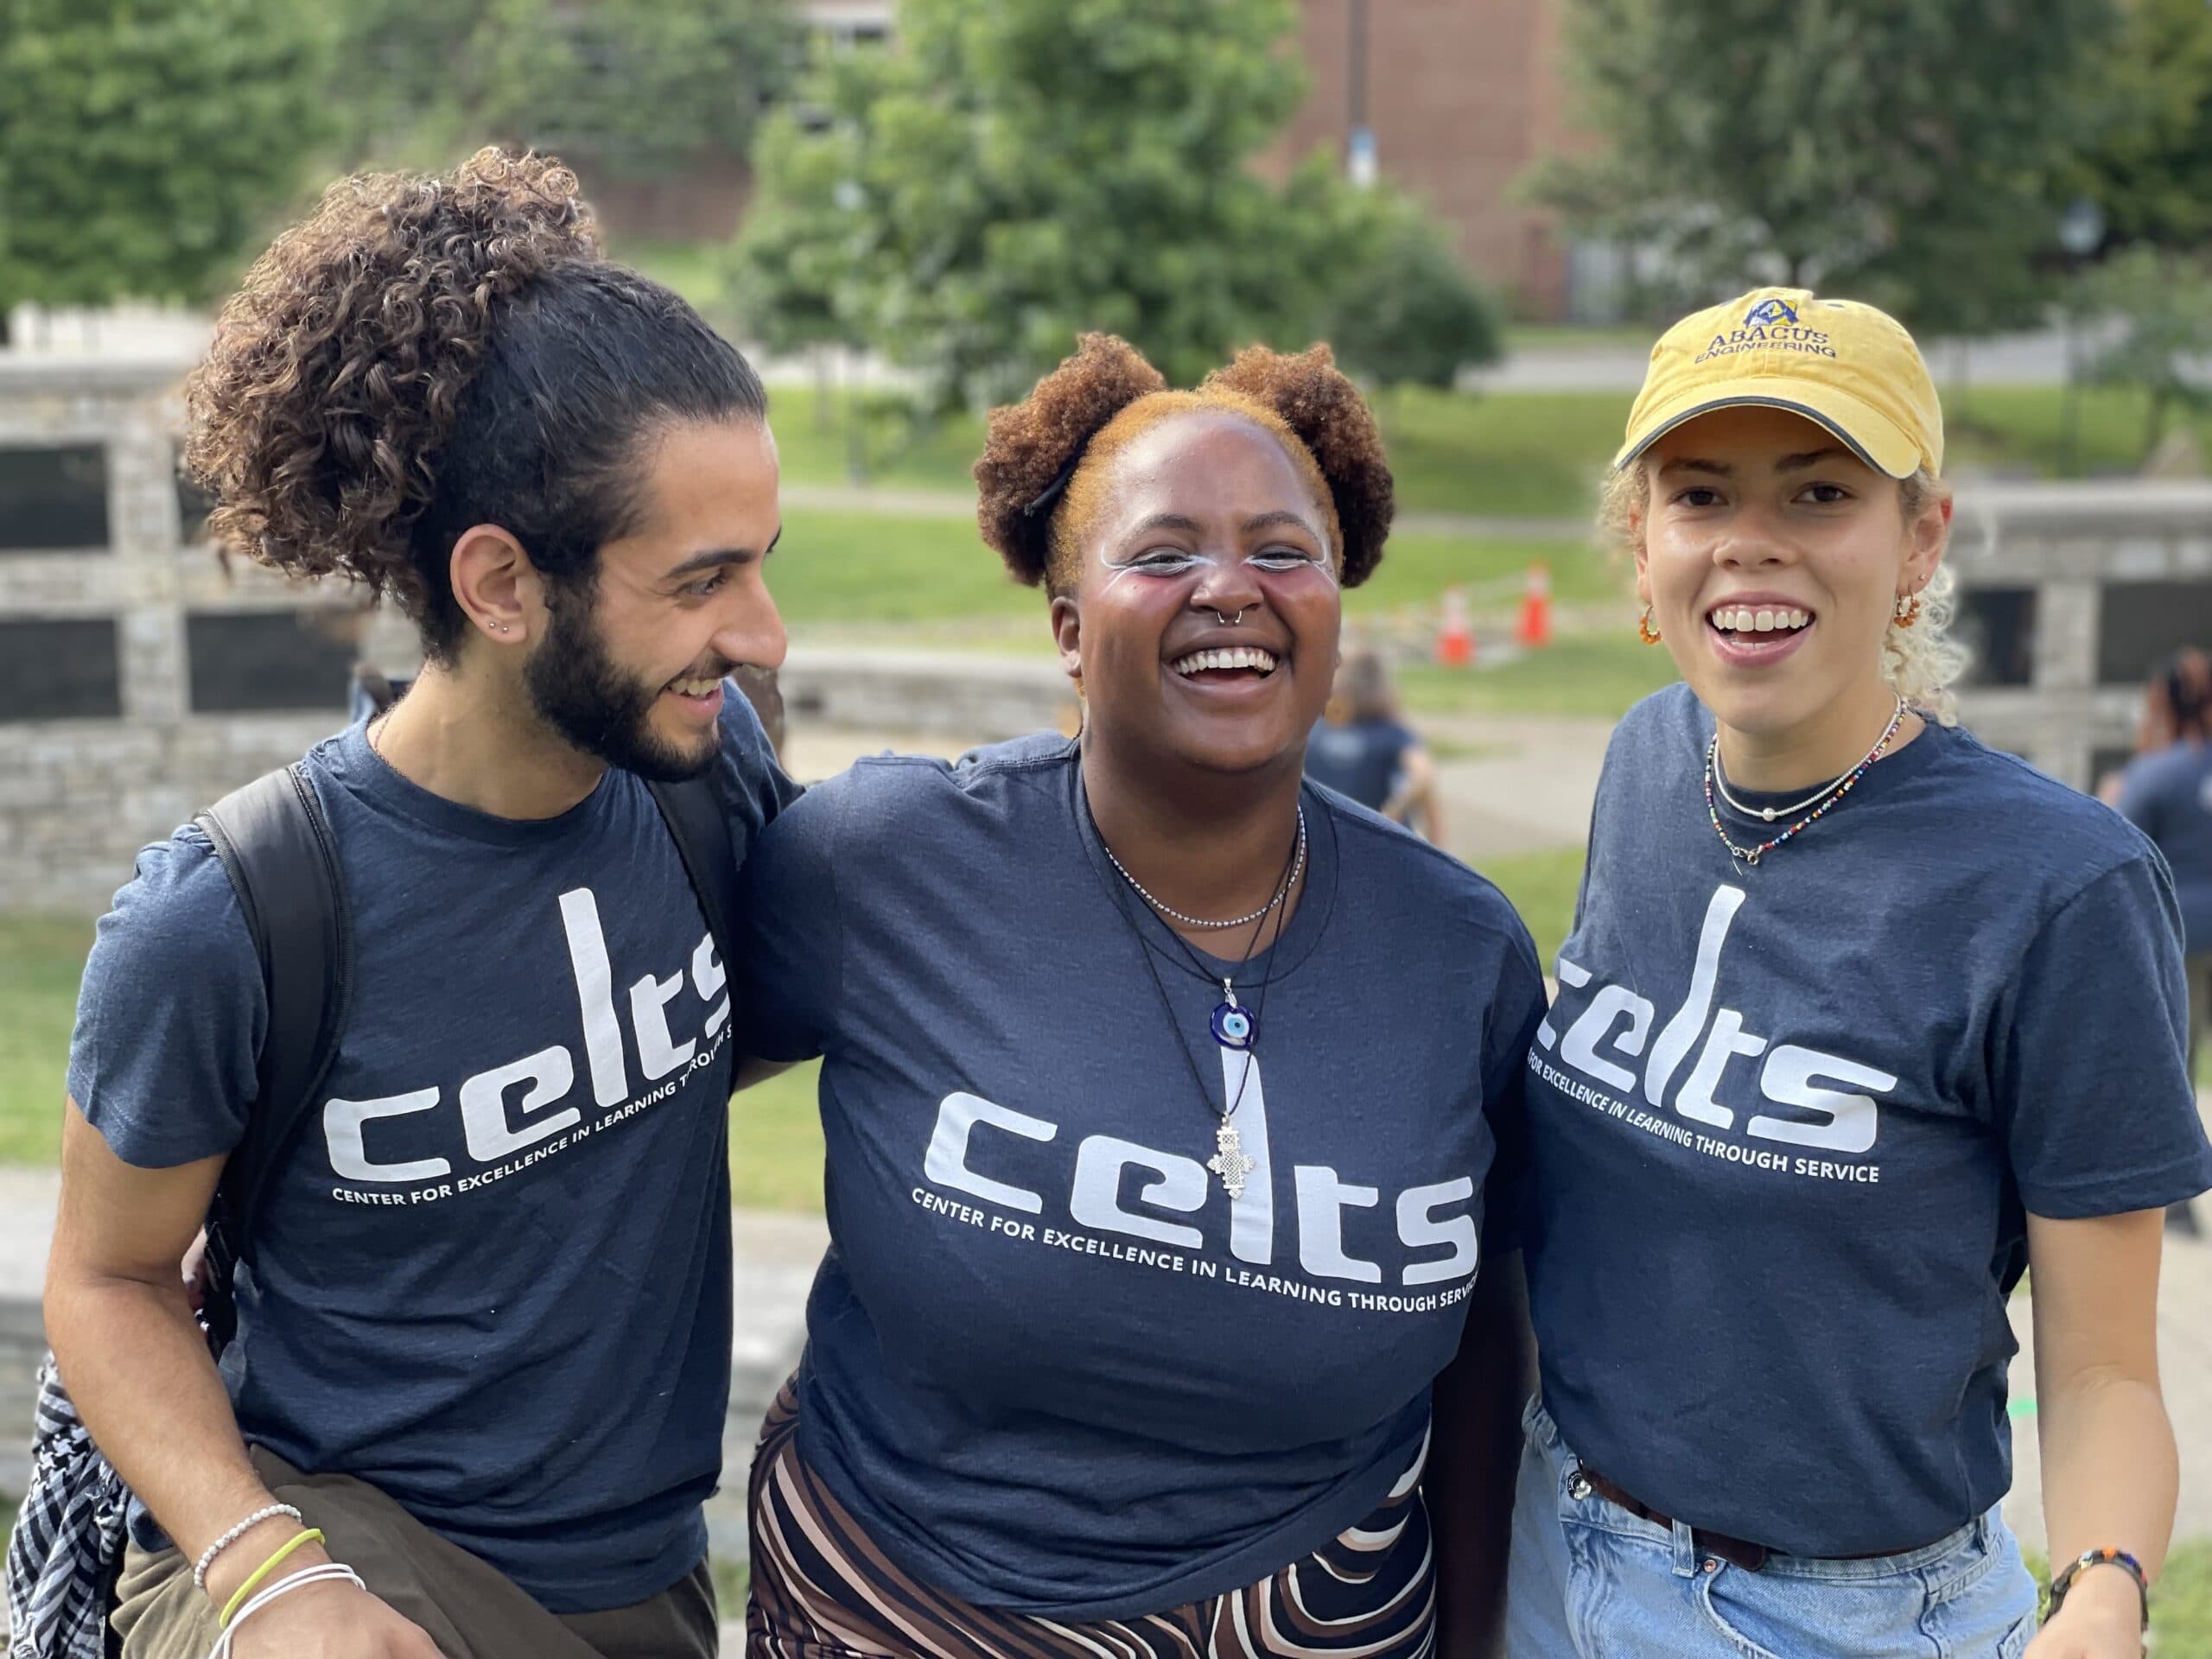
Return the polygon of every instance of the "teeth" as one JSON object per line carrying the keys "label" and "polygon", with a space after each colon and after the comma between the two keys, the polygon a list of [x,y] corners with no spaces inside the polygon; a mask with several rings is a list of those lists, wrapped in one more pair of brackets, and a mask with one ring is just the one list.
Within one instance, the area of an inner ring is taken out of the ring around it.
{"label": "teeth", "polygon": [[1277,665],[1277,658],[1271,653],[1255,646],[1198,651],[1174,662],[1171,666],[1177,674],[1188,675],[1208,670],[1255,669],[1264,674],[1272,673]]}
{"label": "teeth", "polygon": [[1737,633],[1790,632],[1807,626],[1812,619],[1810,613],[1801,609],[1738,607],[1720,607],[1710,613],[1710,620],[1716,628]]}
{"label": "teeth", "polygon": [[713,678],[689,678],[671,682],[670,689],[683,696],[702,698],[711,695],[720,683]]}

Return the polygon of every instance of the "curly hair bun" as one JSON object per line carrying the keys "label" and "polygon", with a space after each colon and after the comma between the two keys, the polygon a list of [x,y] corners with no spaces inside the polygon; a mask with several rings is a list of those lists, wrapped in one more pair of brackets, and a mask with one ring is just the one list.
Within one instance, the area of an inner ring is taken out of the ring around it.
{"label": "curly hair bun", "polygon": [[1306,445],[1330,487],[1344,537],[1343,583],[1349,588],[1363,582],[1380,561],[1395,512],[1395,486],[1379,429],[1367,401],[1352,381],[1336,367],[1330,346],[1320,343],[1300,353],[1281,353],[1260,346],[1248,348],[1201,384],[1201,392],[1217,388],[1240,394],[1274,411]]}
{"label": "curly hair bun", "polygon": [[1160,418],[1212,407],[1230,410],[1266,428],[1286,446],[1304,446],[1298,464],[1327,490],[1343,543],[1342,582],[1349,588],[1364,580],[1380,560],[1394,512],[1394,488],[1379,430],[1361,392],[1336,366],[1325,344],[1294,355],[1251,347],[1190,392],[1169,392],[1165,379],[1132,346],[1113,335],[1082,335],[1077,351],[1042,379],[1023,404],[992,411],[984,454],[975,467],[981,535],[1019,580],[1032,585],[1052,577],[1055,556],[1068,557],[1073,530],[1054,519],[1087,512],[1096,476],[1086,461],[1100,461]]}
{"label": "curly hair bun", "polygon": [[239,293],[223,308],[210,354],[188,381],[185,465],[217,500],[208,526],[218,543],[297,577],[342,574],[420,606],[422,575],[408,561],[408,530],[435,493],[437,461],[502,303],[556,264],[599,257],[596,232],[574,172],[552,157],[485,149],[446,175],[357,175],[332,187],[310,218],[283,234],[251,268]]}
{"label": "curly hair bun", "polygon": [[1034,505],[1077,462],[1093,437],[1125,409],[1145,396],[1167,389],[1165,378],[1135,347],[1116,336],[1095,332],[1079,336],[1077,350],[1043,378],[1022,404],[991,410],[985,450],[972,469],[979,488],[979,524],[984,543],[1000,554],[1017,579],[1032,586],[1046,579],[1050,556],[1048,531],[1052,502]]}

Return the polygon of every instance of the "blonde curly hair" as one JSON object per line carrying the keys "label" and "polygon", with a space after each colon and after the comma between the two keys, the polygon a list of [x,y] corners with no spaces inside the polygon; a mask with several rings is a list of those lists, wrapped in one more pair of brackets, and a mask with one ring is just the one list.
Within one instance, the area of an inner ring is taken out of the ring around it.
{"label": "blonde curly hair", "polygon": [[[1921,612],[1910,628],[1892,622],[1886,631],[1883,651],[1883,674],[1908,704],[1945,726],[1956,726],[1959,717],[1954,686],[1968,664],[1969,652],[1948,633],[1955,615],[1955,579],[1947,566],[1940,564],[1920,594]],[[1637,548],[1637,524],[1649,500],[1649,479],[1643,466],[1636,465],[1610,473],[1603,489],[1599,524],[1620,546],[1632,555]],[[1933,504],[1950,499],[1949,486],[1923,467],[1900,482],[1900,514],[1909,524]]]}

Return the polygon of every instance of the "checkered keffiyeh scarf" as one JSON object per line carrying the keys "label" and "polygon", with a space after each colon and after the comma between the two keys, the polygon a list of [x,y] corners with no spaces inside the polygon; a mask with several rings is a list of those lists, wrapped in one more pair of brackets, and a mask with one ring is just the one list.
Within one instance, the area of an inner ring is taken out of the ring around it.
{"label": "checkered keffiyeh scarf", "polygon": [[129,1491],[91,1439],[48,1354],[39,1374],[29,1486],[8,1545],[5,1570],[9,1622],[8,1659],[104,1659],[109,1650],[107,1616],[124,1548]]}

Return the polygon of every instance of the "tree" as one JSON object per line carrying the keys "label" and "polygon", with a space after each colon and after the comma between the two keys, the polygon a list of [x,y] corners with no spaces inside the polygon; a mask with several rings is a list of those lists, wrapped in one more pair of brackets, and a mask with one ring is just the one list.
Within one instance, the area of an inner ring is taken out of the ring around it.
{"label": "tree", "polygon": [[864,261],[867,251],[859,220],[839,207],[841,194],[849,199],[855,156],[849,143],[816,141],[796,120],[772,121],[764,130],[753,157],[759,175],[776,181],[776,188],[760,190],[747,213],[739,255],[732,264],[732,300],[750,338],[772,353],[790,354],[824,346],[861,346],[866,343],[855,321],[863,297],[849,288],[849,276]]}
{"label": "tree", "polygon": [[2113,239],[2178,248],[2199,247],[2212,238],[2212,9],[2202,0],[2131,0],[2116,49],[2107,56],[2098,135],[2084,153],[2076,182],[2081,192],[2099,202]]}
{"label": "tree", "polygon": [[595,170],[643,179],[674,172],[704,151],[743,154],[764,107],[788,86],[798,49],[797,17],[782,0],[359,0],[345,9],[337,101],[348,115],[347,148],[353,156],[388,154],[399,160],[442,159],[487,141],[588,155]]}
{"label": "tree", "polygon": [[167,300],[200,298],[225,276],[300,181],[302,166],[327,130],[321,111],[329,43],[308,0],[0,0],[0,344],[9,308],[22,302],[93,306],[126,296]]}
{"label": "tree", "polygon": [[1318,157],[1281,189],[1262,181],[1249,162],[1287,121],[1303,92],[1302,74],[1284,47],[1295,12],[1282,0],[903,0],[895,47],[834,56],[809,79],[800,109],[772,118],[760,149],[760,196],[739,244],[740,290],[751,297],[747,326],[772,339],[798,327],[864,342],[916,374],[929,408],[1007,397],[1071,350],[1078,329],[1105,328],[1127,336],[1173,379],[1185,384],[1253,338],[1304,341],[1324,314],[1338,251],[1316,243],[1329,215],[1300,211],[1347,189]]}
{"label": "tree", "polygon": [[1376,192],[1362,200],[1374,207],[1334,245],[1355,253],[1338,286],[1324,330],[1348,372],[1387,388],[1414,385],[1448,390],[1463,367],[1494,361],[1501,355],[1501,331],[1495,310],[1469,276],[1443,229],[1412,203]]}
{"label": "tree", "polygon": [[2087,378],[2094,382],[2133,386],[2147,394],[2145,456],[2158,445],[2175,410],[2203,411],[2212,404],[2212,275],[2201,257],[2138,246],[2112,257],[2085,279],[2086,297],[2092,311],[2120,320],[2124,329],[2119,340],[2089,365]]}
{"label": "tree", "polygon": [[1580,226],[1639,244],[1697,293],[1762,280],[1823,287],[1885,302],[1920,327],[1977,333],[2032,318],[2043,297],[2036,256],[2050,246],[2056,223],[2054,175],[2093,117],[2089,64],[2117,27],[2113,0],[1800,0],[1784,8],[1759,0],[1569,0],[1567,46],[1582,124],[1604,140],[1596,153],[1554,161],[1536,177],[1535,189]]}

